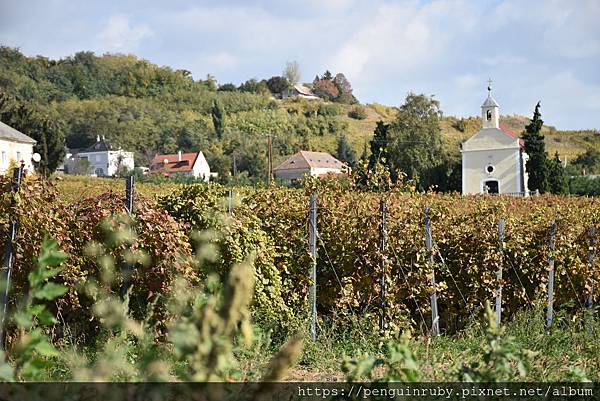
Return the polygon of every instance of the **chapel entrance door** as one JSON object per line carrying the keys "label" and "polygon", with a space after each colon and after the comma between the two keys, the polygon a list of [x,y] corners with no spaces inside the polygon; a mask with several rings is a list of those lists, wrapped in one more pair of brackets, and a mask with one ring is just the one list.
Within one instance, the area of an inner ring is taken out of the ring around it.
{"label": "chapel entrance door", "polygon": [[487,191],[485,192],[492,194],[498,194],[499,192],[499,184],[497,180],[489,180],[484,182],[484,190],[487,186]]}

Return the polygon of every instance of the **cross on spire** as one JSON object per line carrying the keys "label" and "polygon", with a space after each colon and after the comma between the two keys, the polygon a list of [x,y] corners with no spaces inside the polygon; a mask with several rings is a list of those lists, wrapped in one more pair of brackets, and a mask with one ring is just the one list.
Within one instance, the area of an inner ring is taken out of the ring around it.
{"label": "cross on spire", "polygon": [[487,91],[488,89],[489,94],[491,94],[492,86],[491,88],[492,82],[491,78],[489,78],[487,82],[488,82],[488,86]]}

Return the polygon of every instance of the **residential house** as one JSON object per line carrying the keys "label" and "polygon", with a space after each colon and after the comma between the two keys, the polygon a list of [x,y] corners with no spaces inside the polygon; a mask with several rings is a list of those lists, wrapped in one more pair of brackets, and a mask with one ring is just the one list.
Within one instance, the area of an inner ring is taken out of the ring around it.
{"label": "residential house", "polygon": [[462,194],[488,193],[522,195],[528,195],[527,186],[528,176],[525,170],[525,164],[528,158],[524,150],[524,141],[517,135],[506,127],[499,123],[499,106],[491,95],[491,80],[488,89],[488,96],[481,107],[482,113],[482,128],[468,140],[462,143]]}
{"label": "residential house", "polygon": [[120,148],[116,149],[109,144],[104,137],[97,136],[96,142],[88,148],[82,149],[72,149],[66,153],[71,154],[65,165],[65,173],[72,174],[76,174],[89,175],[101,177],[111,177],[135,169],[134,156],[133,152],[127,152]]}
{"label": "residential house", "polygon": [[211,176],[210,168],[202,152],[194,152],[184,153],[180,151],[176,154],[157,154],[151,162],[150,173],[158,173],[163,174],[166,176],[172,176],[176,174],[181,174],[203,179],[207,183]]}
{"label": "residential house", "polygon": [[12,162],[16,164],[24,163],[25,170],[29,171],[33,171],[32,157],[34,153],[33,147],[36,143],[35,140],[28,136],[0,121],[0,174],[5,174]]}
{"label": "residential house", "polygon": [[316,176],[320,177],[328,175],[337,175],[348,174],[351,168],[337,159],[330,154],[325,152],[300,151],[287,159],[277,166],[274,170],[274,174],[275,178],[283,180],[289,180],[293,181],[301,179],[305,176]]}
{"label": "residential house", "polygon": [[320,98],[313,93],[311,89],[303,85],[299,84],[296,84],[289,88],[283,91],[281,95],[282,99],[292,97],[298,97],[310,100],[320,100]]}

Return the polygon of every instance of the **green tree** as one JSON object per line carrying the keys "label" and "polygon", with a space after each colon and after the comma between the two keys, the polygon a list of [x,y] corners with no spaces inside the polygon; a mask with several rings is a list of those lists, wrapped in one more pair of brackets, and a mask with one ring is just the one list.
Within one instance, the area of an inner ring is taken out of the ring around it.
{"label": "green tree", "polygon": [[9,95],[0,92],[0,119],[12,127],[36,140],[33,150],[41,156],[40,162],[35,164],[36,170],[41,174],[46,177],[54,172],[58,166],[62,163],[65,155],[65,137],[64,128],[56,116],[51,117],[34,111],[29,105],[21,104]]}
{"label": "green tree", "polygon": [[281,94],[282,92],[290,87],[290,83],[289,82],[285,77],[278,76],[274,76],[267,80],[267,86],[270,91],[274,94]]}
{"label": "green tree", "polygon": [[578,166],[587,173],[593,173],[600,172],[600,151],[593,149],[588,149],[584,153],[577,156],[577,158],[572,163]]}
{"label": "green tree", "polygon": [[539,190],[540,193],[548,192],[550,188],[548,177],[548,161],[545,149],[544,137],[541,133],[543,122],[540,111],[540,102],[538,102],[535,108],[533,117],[527,126],[522,138],[524,139],[525,145],[525,151],[529,158],[526,163],[526,171],[528,174],[528,187],[530,191],[534,191]]}
{"label": "green tree", "polygon": [[550,188],[550,192],[554,194],[568,194],[569,190],[568,180],[566,175],[565,170],[559,157],[558,151],[556,152],[554,158],[548,161],[548,179]]}
{"label": "green tree", "polygon": [[[383,160],[387,162],[388,160],[388,151],[387,153],[389,139],[388,136],[390,125],[386,124],[382,121],[378,121],[375,129],[373,138],[370,142],[370,154],[368,167],[371,169],[379,162]],[[366,147],[364,152],[362,153],[366,155]]]}
{"label": "green tree", "polygon": [[336,156],[339,160],[344,162],[348,164],[349,166],[354,167],[356,163],[356,154],[350,145],[345,134],[343,134],[338,137],[337,146],[337,151]]}
{"label": "green tree", "polygon": [[409,93],[404,104],[400,106],[397,118],[391,125],[388,144],[389,160],[393,180],[397,178],[395,172],[399,170],[403,171],[409,180],[419,178],[419,185],[423,190],[437,184],[435,170],[444,160],[445,154],[442,148],[441,129],[440,124],[441,112],[439,108],[439,102],[431,97]]}
{"label": "green tree", "polygon": [[213,100],[212,114],[212,118],[217,139],[222,140],[224,135],[225,127],[225,113],[223,108],[221,104],[218,99]]}

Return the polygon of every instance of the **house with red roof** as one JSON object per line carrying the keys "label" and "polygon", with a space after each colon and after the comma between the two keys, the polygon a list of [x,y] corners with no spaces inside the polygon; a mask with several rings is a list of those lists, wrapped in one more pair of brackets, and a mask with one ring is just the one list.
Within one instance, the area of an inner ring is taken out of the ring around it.
{"label": "house with red roof", "polygon": [[276,179],[295,181],[301,179],[305,176],[315,176],[322,177],[332,175],[338,175],[347,174],[351,171],[348,166],[328,153],[324,152],[299,151],[278,165],[273,171]]}
{"label": "house with red roof", "polygon": [[461,145],[462,161],[462,195],[483,193],[506,194],[526,196],[528,192],[527,188],[528,176],[525,167],[528,157],[524,150],[524,141],[515,133],[499,122],[499,105],[491,95],[491,80],[488,89],[488,95],[481,107],[482,113],[482,128],[475,134]]}
{"label": "house with red roof", "polygon": [[177,174],[181,174],[203,179],[207,183],[209,180],[211,175],[209,166],[202,152],[192,152],[184,153],[180,151],[175,154],[156,154],[151,163],[150,172],[160,174],[171,177]]}

